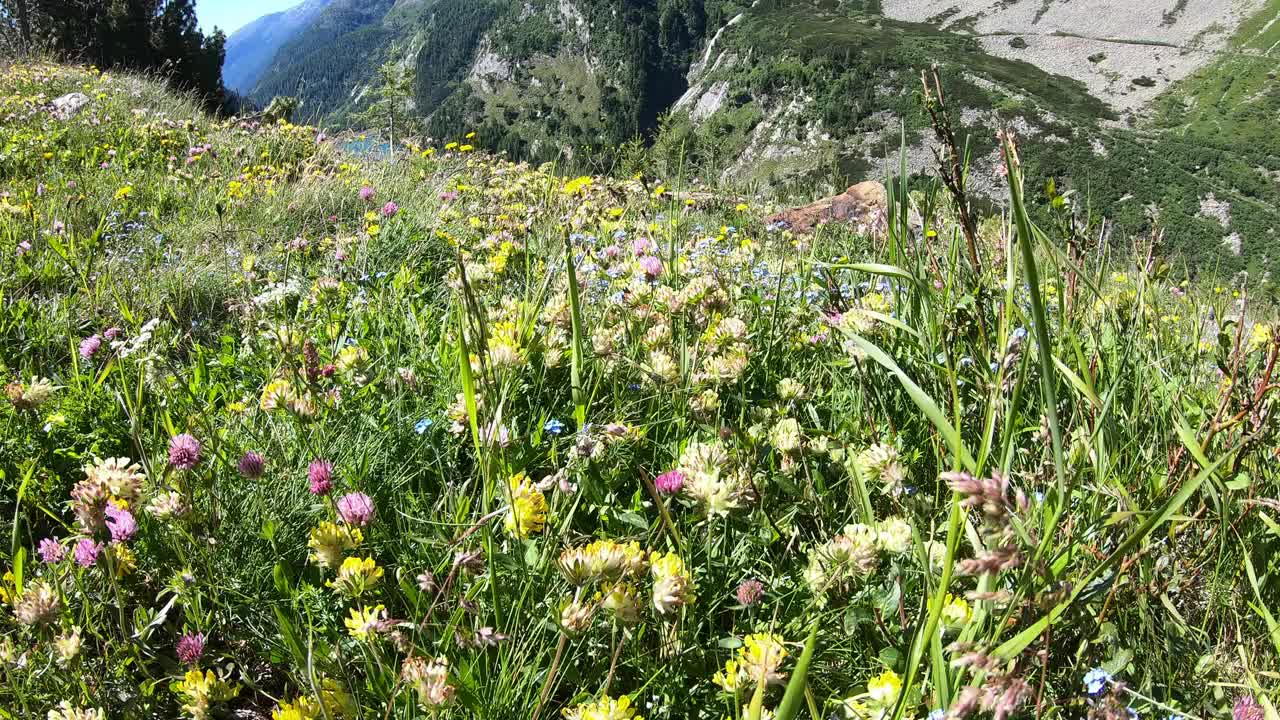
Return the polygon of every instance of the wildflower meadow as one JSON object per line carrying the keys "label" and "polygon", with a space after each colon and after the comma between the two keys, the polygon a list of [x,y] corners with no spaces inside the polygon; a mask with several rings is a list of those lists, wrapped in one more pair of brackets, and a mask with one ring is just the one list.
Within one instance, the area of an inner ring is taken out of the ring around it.
{"label": "wildflower meadow", "polygon": [[[692,177],[590,177],[493,156],[465,127],[452,139],[407,144],[395,158],[356,158],[315,127],[204,116],[195,103],[146,78],[54,64],[11,64],[0,75],[0,543],[0,717],[8,720],[518,718],[537,720],[1024,718],[1276,718],[1280,687],[1280,453],[1275,296],[1265,277],[1221,277],[1154,252],[1145,238],[1100,239],[1082,220],[1082,196],[1023,186],[1015,136],[1002,135],[1009,200],[983,220],[962,216],[940,185],[888,165],[888,208],[864,228],[828,224],[807,235],[766,220],[772,200],[695,187]],[[91,101],[72,118],[55,116],[49,101],[75,90]]]}

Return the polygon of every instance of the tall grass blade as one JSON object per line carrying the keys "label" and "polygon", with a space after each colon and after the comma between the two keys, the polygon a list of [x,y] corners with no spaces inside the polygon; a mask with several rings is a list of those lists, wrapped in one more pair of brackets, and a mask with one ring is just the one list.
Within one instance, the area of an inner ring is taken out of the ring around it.
{"label": "tall grass blade", "polygon": [[576,270],[573,260],[573,246],[566,240],[565,249],[565,261],[571,317],[571,384],[574,407],[574,417],[579,429],[583,428],[586,423],[587,402],[582,383],[582,376],[584,367],[583,340],[584,327],[582,318],[581,303]]}
{"label": "tall grass blade", "polygon": [[1214,462],[1186,483],[1155,512],[1126,538],[1103,562],[1095,565],[1082,579],[1075,583],[1075,589],[1070,596],[1038,621],[996,648],[994,655],[1004,659],[1012,659],[1038,638],[1045,630],[1073,604],[1093,581],[1116,566],[1156,528],[1165,522],[1189,500],[1204,482],[1208,480],[1228,458],[1224,457]]}
{"label": "tall grass blade", "polygon": [[793,720],[798,714],[805,695],[809,667],[815,650],[820,622],[816,619],[812,625],[810,633],[787,686],[782,699],[775,713],[776,720]]}
{"label": "tall grass blade", "polygon": [[850,332],[849,339],[870,357],[893,374],[904,388],[912,400],[933,424],[965,468],[971,472],[976,472],[976,461],[963,444],[958,430],[947,420],[946,416],[934,400],[922,389],[880,348],[863,337]]}

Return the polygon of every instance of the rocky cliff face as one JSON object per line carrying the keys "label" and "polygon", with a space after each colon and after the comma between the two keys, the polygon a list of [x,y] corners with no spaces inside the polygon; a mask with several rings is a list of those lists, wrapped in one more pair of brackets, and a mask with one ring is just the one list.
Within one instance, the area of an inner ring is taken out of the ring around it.
{"label": "rocky cliff face", "polygon": [[1040,2],[1008,2],[1004,0],[884,0],[884,15],[897,20],[933,24],[942,29],[977,36],[985,51],[1000,57],[1029,62],[1052,73],[1084,81],[1090,92],[1120,110],[1139,110],[1171,85],[1213,59],[1215,54],[1227,47],[1240,25],[1265,7],[1265,0],[1160,0],[1137,2],[1122,0],[1044,0]]}

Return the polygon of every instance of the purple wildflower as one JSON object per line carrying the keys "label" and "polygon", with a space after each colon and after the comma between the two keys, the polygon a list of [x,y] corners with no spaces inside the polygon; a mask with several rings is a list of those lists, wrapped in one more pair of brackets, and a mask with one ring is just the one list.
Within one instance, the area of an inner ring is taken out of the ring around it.
{"label": "purple wildflower", "polygon": [[332,488],[332,476],[333,466],[329,461],[316,459],[309,464],[308,473],[309,490],[313,495],[322,496],[329,494]]}
{"label": "purple wildflower", "polygon": [[739,603],[744,606],[750,606],[755,604],[761,600],[764,594],[764,587],[762,582],[756,579],[747,579],[740,583],[735,592],[735,596]]}
{"label": "purple wildflower", "polygon": [[137,531],[137,523],[131,512],[108,501],[105,507],[106,523],[114,542],[125,542],[132,538]]}
{"label": "purple wildflower", "polygon": [[87,538],[83,538],[77,543],[74,550],[74,556],[77,563],[83,567],[87,568],[95,564],[102,549],[102,545]]}
{"label": "purple wildflower", "polygon": [[92,359],[101,347],[102,343],[102,339],[99,335],[95,334],[83,339],[79,345],[79,353],[81,357],[86,360]]}
{"label": "purple wildflower", "polygon": [[362,186],[359,192],[359,196],[362,201],[368,201],[374,197],[375,193],[374,189],[369,186]]}
{"label": "purple wildflower", "polygon": [[648,278],[653,279],[659,277],[663,271],[663,265],[661,261],[658,257],[651,255],[646,255],[639,260],[639,264],[641,269]]}
{"label": "purple wildflower", "polygon": [[337,501],[337,511],[343,522],[360,527],[367,526],[373,519],[376,511],[372,499],[364,493],[356,492],[345,495]]}
{"label": "purple wildflower", "polygon": [[196,665],[203,654],[205,647],[205,636],[201,633],[186,633],[179,638],[176,647],[176,652],[180,661],[188,665]]}
{"label": "purple wildflower", "polygon": [[168,452],[170,465],[181,470],[188,470],[193,468],[200,462],[201,444],[197,439],[189,434],[184,433],[174,437],[170,440]]}
{"label": "purple wildflower", "polygon": [[263,457],[258,452],[250,451],[244,454],[237,463],[237,469],[244,478],[255,479],[262,476],[265,470],[265,462]]}
{"label": "purple wildflower", "polygon": [[56,537],[48,537],[41,540],[38,546],[38,552],[45,563],[52,564],[60,562],[65,556],[65,549]]}
{"label": "purple wildflower", "polygon": [[660,474],[655,480],[655,485],[659,493],[669,495],[673,495],[680,492],[684,484],[685,479],[684,474],[677,470],[673,470]]}
{"label": "purple wildflower", "polygon": [[1263,720],[1266,716],[1265,710],[1252,695],[1242,695],[1235,700],[1232,711],[1232,716],[1233,720]]}
{"label": "purple wildflower", "polygon": [[392,201],[388,201],[382,208],[381,212],[384,217],[390,218],[397,214],[399,209],[398,205]]}

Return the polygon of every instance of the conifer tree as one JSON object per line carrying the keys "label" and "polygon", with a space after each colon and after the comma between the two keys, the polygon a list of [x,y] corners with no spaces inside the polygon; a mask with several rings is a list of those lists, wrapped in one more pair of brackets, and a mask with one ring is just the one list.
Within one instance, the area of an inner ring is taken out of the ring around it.
{"label": "conifer tree", "polygon": [[378,85],[373,90],[374,99],[364,111],[356,116],[356,121],[372,129],[387,131],[393,159],[397,132],[404,136],[418,132],[418,122],[414,112],[414,89],[416,81],[415,70],[410,66],[406,67],[393,62],[387,62],[378,69]]}

